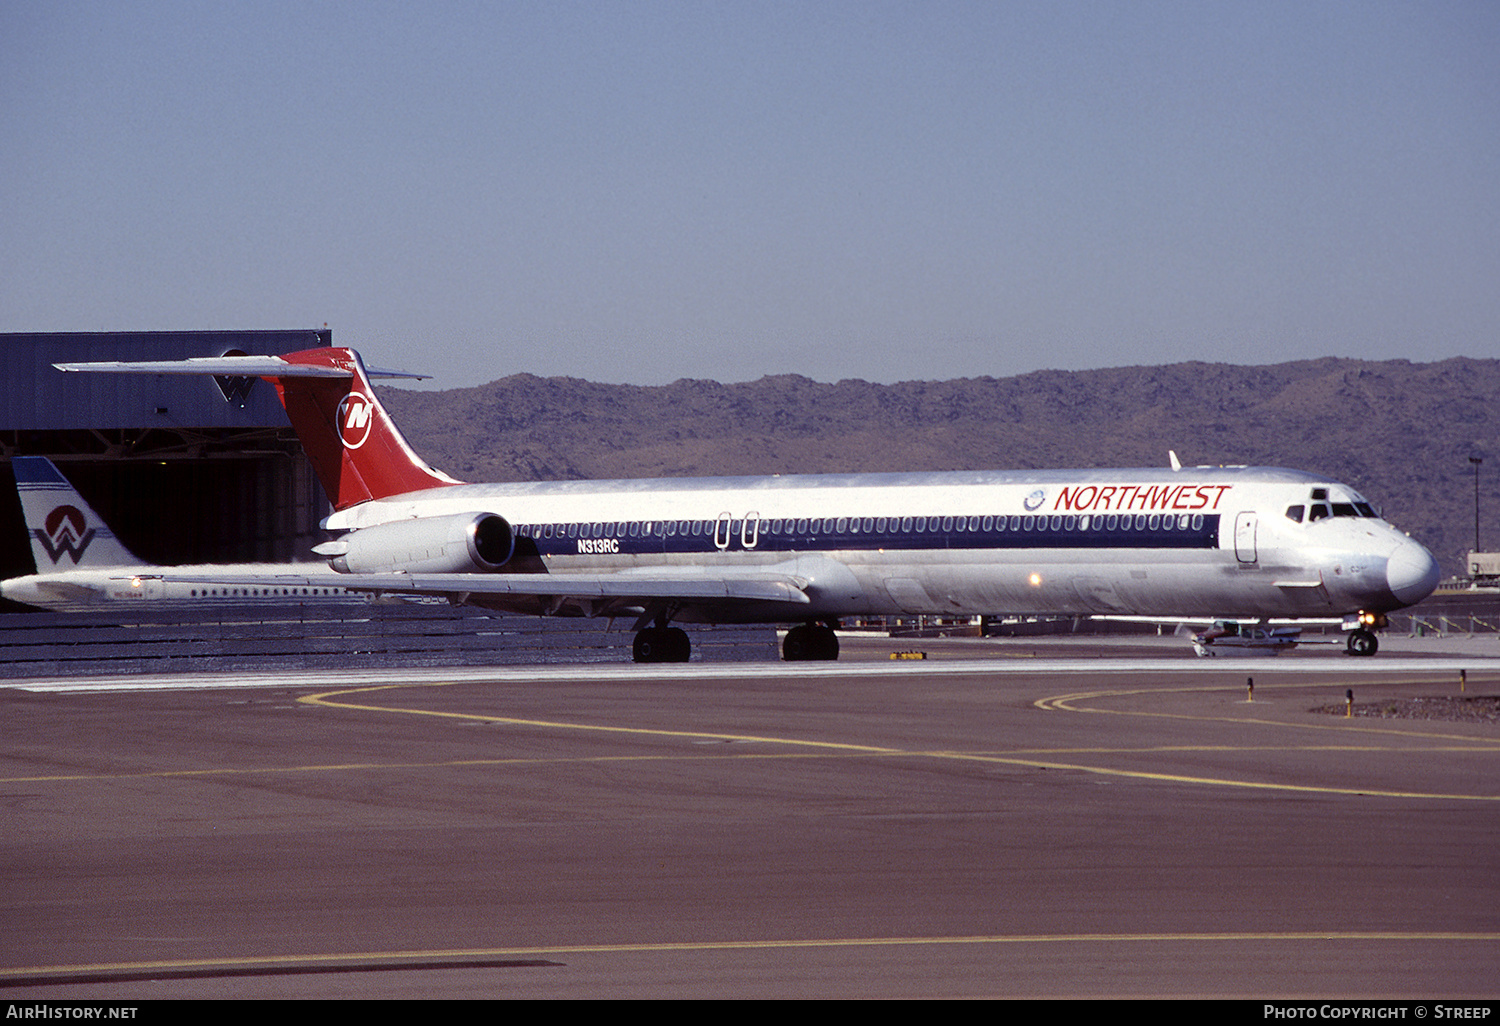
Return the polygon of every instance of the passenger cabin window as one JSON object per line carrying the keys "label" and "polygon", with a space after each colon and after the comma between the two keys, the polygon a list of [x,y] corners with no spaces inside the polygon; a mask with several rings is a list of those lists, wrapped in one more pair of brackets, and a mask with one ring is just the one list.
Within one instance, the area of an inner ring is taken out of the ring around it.
{"label": "passenger cabin window", "polygon": [[1299,523],[1303,522],[1305,509],[1304,505],[1294,505],[1288,507],[1286,511],[1286,517],[1294,522]]}

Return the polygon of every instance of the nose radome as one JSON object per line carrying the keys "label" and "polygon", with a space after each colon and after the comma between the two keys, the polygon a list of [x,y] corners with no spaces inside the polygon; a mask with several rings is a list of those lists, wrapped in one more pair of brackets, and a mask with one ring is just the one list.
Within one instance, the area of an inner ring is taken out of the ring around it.
{"label": "nose radome", "polygon": [[1393,595],[1405,605],[1413,605],[1430,595],[1436,587],[1439,579],[1438,565],[1429,551],[1417,542],[1408,539],[1401,544],[1389,558],[1386,573],[1388,586]]}

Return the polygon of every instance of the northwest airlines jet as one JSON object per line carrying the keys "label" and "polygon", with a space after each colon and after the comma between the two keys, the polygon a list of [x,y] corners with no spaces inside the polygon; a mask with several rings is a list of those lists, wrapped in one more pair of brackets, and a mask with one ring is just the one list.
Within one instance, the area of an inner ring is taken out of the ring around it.
{"label": "northwest airlines jet", "polygon": [[323,526],[341,536],[316,548],[354,589],[441,595],[453,601],[544,615],[633,616],[637,662],[685,661],[690,655],[688,636],[671,622],[778,622],[799,624],[787,633],[782,654],[789,660],[837,658],[836,624],[855,615],[1036,613],[1133,614],[1166,618],[1345,618],[1350,654],[1373,655],[1385,613],[1418,602],[1434,589],[1439,573],[1431,553],[1383,520],[1352,488],[1327,478],[1286,469],[1235,467],[834,475],[491,484],[463,484],[430,467],[414,453],[379,404],[358,353],[344,348],[321,348],[281,356],[234,356],[162,362],[57,365],[63,370],[262,377],[273,384],[335,508]]}

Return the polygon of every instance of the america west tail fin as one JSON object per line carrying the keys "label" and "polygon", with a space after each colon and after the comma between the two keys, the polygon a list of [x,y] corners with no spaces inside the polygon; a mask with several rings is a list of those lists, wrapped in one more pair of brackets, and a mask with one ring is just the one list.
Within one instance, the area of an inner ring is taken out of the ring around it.
{"label": "america west tail fin", "polygon": [[373,499],[461,483],[426,464],[411,448],[382,407],[370,385],[370,377],[421,377],[417,375],[365,368],[357,351],[327,346],[278,356],[240,355],[170,361],[58,364],[58,370],[112,373],[201,374],[225,378],[264,378],[276,388],[279,399],[336,511]]}
{"label": "america west tail fin", "polygon": [[29,539],[38,573],[45,574],[60,570],[140,565],[142,561],[129,552],[105,523],[50,460],[40,457],[18,457],[11,460]]}

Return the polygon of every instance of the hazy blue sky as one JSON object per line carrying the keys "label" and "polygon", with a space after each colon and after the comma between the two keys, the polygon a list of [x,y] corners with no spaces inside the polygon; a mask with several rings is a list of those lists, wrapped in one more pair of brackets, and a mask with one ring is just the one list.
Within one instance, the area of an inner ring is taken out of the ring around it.
{"label": "hazy blue sky", "polygon": [[329,327],[373,363],[432,372],[439,387],[469,386],[519,371],[648,384],[695,376],[744,381],[769,373],[894,381],[1205,359],[1256,364],[1327,355],[1428,359],[1500,355],[1500,2],[1468,2],[846,2],[167,2],[0,0],[0,331]]}

